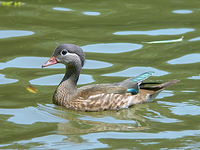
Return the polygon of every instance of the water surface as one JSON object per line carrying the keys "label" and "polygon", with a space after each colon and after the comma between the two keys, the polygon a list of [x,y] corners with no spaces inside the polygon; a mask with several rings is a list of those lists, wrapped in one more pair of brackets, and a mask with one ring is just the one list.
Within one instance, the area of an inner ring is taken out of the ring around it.
{"label": "water surface", "polygon": [[[0,127],[0,149],[200,149],[200,129],[199,124],[200,106],[199,102],[200,62],[200,49],[199,45],[200,35],[199,19],[200,13],[200,1],[196,0],[168,1],[149,0],[138,1],[132,0],[118,1],[107,1],[103,0],[95,1],[59,1],[47,0],[41,1],[25,0],[23,6],[6,6],[0,5],[0,75],[0,114],[1,118]],[[163,82],[175,79],[182,81],[162,91],[154,102],[139,105],[118,111],[92,112],[79,112],[71,110],[52,104],[52,96],[65,71],[64,64],[56,65],[45,68],[40,68],[51,56],[54,48],[62,43],[72,43],[80,46],[86,52],[86,64],[82,70],[78,86],[97,83],[107,83],[118,82],[128,77],[135,76],[146,71],[152,71],[156,73],[147,81],[156,81]],[[184,35],[183,41],[175,43],[148,44],[142,42],[149,41],[159,41],[179,38]],[[37,94],[29,92],[26,87],[29,83],[39,90]]]}

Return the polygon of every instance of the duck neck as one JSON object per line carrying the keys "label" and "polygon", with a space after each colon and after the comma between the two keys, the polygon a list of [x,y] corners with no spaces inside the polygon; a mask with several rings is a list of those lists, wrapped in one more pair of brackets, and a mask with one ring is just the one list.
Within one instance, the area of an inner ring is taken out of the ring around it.
{"label": "duck neck", "polygon": [[77,89],[76,84],[77,86],[77,81],[78,81],[81,69],[82,68],[78,68],[70,66],[66,66],[66,72],[64,77],[57,88],[54,94],[53,101],[55,103],[59,105],[61,105],[66,102],[67,103],[75,98],[77,94]]}
{"label": "duck neck", "polygon": [[67,66],[66,67],[66,71],[65,75],[59,85],[60,86],[66,87],[65,88],[69,94],[69,92],[72,92],[77,90],[76,84],[77,86],[77,81],[78,81],[81,69],[75,67]]}

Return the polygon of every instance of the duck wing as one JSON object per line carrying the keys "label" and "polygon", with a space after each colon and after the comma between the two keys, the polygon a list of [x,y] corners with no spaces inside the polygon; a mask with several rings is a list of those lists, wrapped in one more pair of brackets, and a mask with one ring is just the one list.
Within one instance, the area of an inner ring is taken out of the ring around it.
{"label": "duck wing", "polygon": [[144,80],[145,80],[151,76],[154,72],[152,71],[148,71],[150,72],[146,72],[139,75],[135,77],[129,78],[121,82],[115,84],[113,85],[117,85],[121,87],[127,87],[127,92],[129,92],[134,95],[135,94],[137,94],[139,92],[140,86]]}
{"label": "duck wing", "polygon": [[112,93],[117,94],[124,94],[128,92],[129,92],[133,95],[138,93],[140,88],[140,84],[143,83],[141,82],[148,78],[154,73],[153,71],[149,71],[149,72],[142,73],[142,74],[136,77],[129,78],[121,82],[109,84],[96,84],[84,86],[79,88],[82,94],[85,93],[84,95],[93,95],[103,93],[108,94]]}
{"label": "duck wing", "polygon": [[81,94],[84,95],[95,95],[104,93],[105,94],[115,93],[116,94],[124,94],[126,93],[128,88],[126,87],[116,85],[110,84],[92,84],[94,85],[89,85],[78,88],[79,91],[81,91]]}

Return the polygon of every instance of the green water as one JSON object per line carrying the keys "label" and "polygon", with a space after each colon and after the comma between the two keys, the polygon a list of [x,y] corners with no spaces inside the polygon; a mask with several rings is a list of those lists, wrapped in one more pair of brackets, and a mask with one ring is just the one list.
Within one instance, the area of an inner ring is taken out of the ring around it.
{"label": "green water", "polygon": [[[0,5],[0,105],[0,149],[196,149],[200,148],[200,118],[199,90],[200,76],[199,66],[200,62],[200,48],[199,44],[200,38],[200,1],[196,0],[152,1],[144,0],[140,1],[132,0],[116,1],[106,0],[93,1],[89,0],[76,1],[52,0],[35,1],[31,0],[23,0],[25,4],[19,7]],[[182,81],[164,90],[153,103],[142,104],[118,111],[92,112],[79,112],[71,110],[52,104],[52,96],[65,71],[63,65],[57,65],[42,69],[41,65],[48,60],[56,46],[62,43],[71,43],[81,46],[86,54],[86,64],[83,68],[78,86],[89,84],[118,82],[128,77],[135,76],[146,71],[155,71],[155,74],[147,80],[163,82],[175,79]],[[143,42],[178,39],[184,36],[183,41],[172,43],[148,44]],[[40,91],[36,94],[29,92],[26,87],[29,83]]]}

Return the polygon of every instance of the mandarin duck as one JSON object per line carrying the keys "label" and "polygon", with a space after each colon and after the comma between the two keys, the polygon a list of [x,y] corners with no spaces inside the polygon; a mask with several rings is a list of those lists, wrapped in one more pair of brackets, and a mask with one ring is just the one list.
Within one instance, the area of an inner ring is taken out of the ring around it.
{"label": "mandarin duck", "polygon": [[[143,81],[151,76],[154,72],[150,71],[141,74],[136,77],[129,78],[121,82],[114,83],[108,84],[95,84],[83,86],[79,88],[76,87],[82,67],[84,66],[85,60],[85,55],[83,51],[79,46],[72,44],[62,44],[55,48],[51,58],[45,63],[41,66],[44,67],[58,63],[63,63],[66,67],[66,72],[63,78],[57,88],[53,96],[53,103],[71,109],[83,111],[101,111],[113,109],[118,109],[127,108],[133,105],[139,104],[147,102],[152,102],[161,91],[167,87],[175,83],[179,82],[179,80],[175,80],[169,81],[165,83],[159,84],[159,86],[157,82],[147,83],[143,83]],[[156,85],[146,87],[147,84],[154,84]]]}

